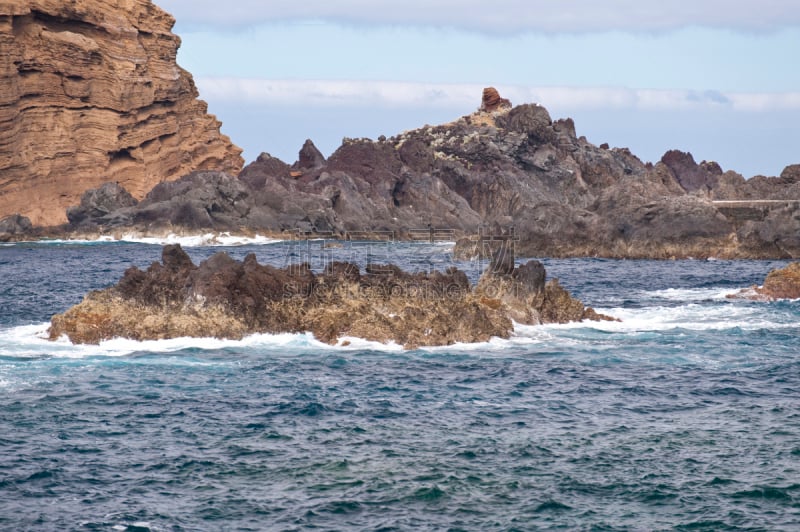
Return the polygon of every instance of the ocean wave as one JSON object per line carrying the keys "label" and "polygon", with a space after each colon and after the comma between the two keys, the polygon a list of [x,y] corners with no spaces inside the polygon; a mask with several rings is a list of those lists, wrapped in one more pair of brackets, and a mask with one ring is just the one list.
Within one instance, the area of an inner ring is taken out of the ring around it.
{"label": "ocean wave", "polygon": [[658,290],[641,292],[641,298],[645,300],[658,299],[669,301],[687,302],[712,301],[722,301],[726,300],[728,295],[737,293],[739,289],[723,288],[692,288],[688,289],[672,288]]}
{"label": "ocean wave", "polygon": [[133,233],[122,234],[118,237],[106,235],[100,236],[95,239],[50,239],[33,242],[38,244],[67,245],[90,245],[112,243],[135,243],[153,245],[179,244],[184,247],[233,247],[251,245],[266,245],[285,242],[284,240],[267,237],[257,234],[253,236],[233,235],[227,232],[221,233],[208,233],[196,235],[179,235],[172,233],[162,236],[144,236]]}
{"label": "ocean wave", "polygon": [[[0,330],[0,357],[19,358],[30,358],[55,357],[59,358],[124,357],[138,352],[159,353],[173,353],[189,350],[218,350],[232,348],[259,348],[267,350],[294,351],[308,350],[404,352],[403,346],[393,342],[382,343],[344,335],[333,345],[321,342],[309,333],[256,334],[237,340],[186,337],[170,339],[141,341],[119,338],[104,341],[97,345],[74,345],[65,336],[55,341],[48,340],[49,322]],[[527,346],[553,339],[552,335],[540,327],[515,324],[515,331],[509,339],[493,338],[486,342],[474,343],[458,343],[448,346],[422,346],[420,350],[435,352],[503,351],[511,347]]]}
{"label": "ocean wave", "polygon": [[588,327],[599,330],[618,333],[649,331],[659,331],[679,329],[698,331],[739,329],[743,330],[782,329],[797,327],[797,312],[780,312],[773,309],[766,309],[761,305],[754,305],[747,302],[738,304],[722,298],[719,303],[709,304],[691,303],[675,306],[664,306],[660,305],[642,308],[596,308],[598,312],[617,318],[620,322],[584,322],[543,326],[552,330]]}
{"label": "ocean wave", "polygon": [[336,345],[330,345],[319,341],[310,333],[253,334],[238,340],[230,339],[185,337],[169,339],[140,341],[122,338],[116,338],[104,341],[97,345],[85,344],[72,344],[66,336],[53,341],[48,340],[49,322],[31,325],[19,326],[0,330],[0,357],[17,358],[37,358],[48,357],[71,358],[82,358],[102,356],[113,357],[124,357],[138,352],[159,353],[173,353],[189,350],[218,350],[234,348],[259,348],[284,351],[289,350],[323,349],[355,351],[360,350],[403,351],[403,347],[393,342],[385,344],[353,337],[341,337]]}
{"label": "ocean wave", "polygon": [[[509,339],[493,338],[485,343],[459,343],[448,346],[427,346],[420,349],[429,352],[500,352],[539,345],[556,348],[590,346],[596,333],[634,335],[651,332],[676,331],[730,331],[785,330],[797,327],[797,310],[794,305],[770,306],[724,299],[724,294],[729,292],[716,289],[699,289],[695,290],[661,290],[665,298],[684,297],[688,302],[682,305],[658,305],[641,308],[597,308],[598,312],[617,318],[619,322],[580,322],[531,326],[515,323],[513,333]],[[98,345],[74,345],[65,337],[53,342],[47,339],[48,323],[0,329],[0,356],[19,358],[59,357],[78,358],[97,356],[125,356],[138,352],[172,353],[187,350],[218,350],[232,348],[253,348],[271,351],[333,350],[403,352],[403,347],[393,342],[383,343],[351,337],[341,337],[334,346],[316,340],[311,333],[257,334],[238,340],[229,340],[214,338],[179,338],[164,340],[138,341],[118,338],[102,342]]]}

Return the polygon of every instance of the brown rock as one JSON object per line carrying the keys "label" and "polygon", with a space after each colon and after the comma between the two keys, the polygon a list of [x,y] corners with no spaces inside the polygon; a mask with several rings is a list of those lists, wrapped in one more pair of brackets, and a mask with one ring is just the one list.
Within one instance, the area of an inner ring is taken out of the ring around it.
{"label": "brown rock", "polygon": [[800,299],[800,262],[793,262],[784,268],[772,270],[765,279],[763,286],[759,287],[754,286],[727,297],[734,299],[748,299],[758,301],[772,301],[780,299]]}
{"label": "brown rock", "polygon": [[488,112],[492,112],[500,110],[509,109],[513,106],[508,99],[502,98],[496,88],[493,87],[483,88],[482,103],[479,111]]}
{"label": "brown rock", "polygon": [[[546,283],[546,273],[543,265],[538,261],[532,260],[515,268],[509,273],[502,273],[506,270],[492,266],[483,274],[474,291],[481,296],[483,304],[494,308],[501,308],[508,317],[516,322],[529,325],[535,325],[547,323],[564,323],[586,319],[597,321],[615,319],[600,314],[590,308],[586,308],[580,301],[573,297],[554,279]],[[497,257],[505,255],[500,251],[493,259],[493,265],[498,261]]]}
{"label": "brown rock", "polygon": [[0,3],[0,119],[0,216],[19,211],[37,225],[54,225],[66,222],[65,209],[80,202],[82,192],[113,180],[139,199],[158,182],[175,179],[193,170],[210,169],[238,172],[242,165],[241,151],[219,132],[220,124],[199,98],[191,75],[175,63],[180,40],[171,31],[175,19],[148,0],[113,1],[12,0]]}
{"label": "brown rock", "polygon": [[474,291],[464,273],[452,267],[445,272],[409,274],[392,265],[371,264],[362,275],[355,263],[333,263],[321,274],[314,274],[306,263],[281,269],[258,264],[254,255],[249,255],[241,263],[220,252],[196,267],[180,246],[165,246],[161,263],[155,262],[144,272],[132,266],[116,286],[88,294],[82,303],[53,318],[49,334],[52,340],[66,334],[73,343],[95,343],[118,336],[139,340],[173,338],[178,336],[240,338],[248,334],[310,331],[321,341],[334,344],[345,335],[383,342],[395,342],[409,348],[465,342],[482,342],[494,337],[508,338],[513,329],[512,319],[524,323],[557,322],[597,318],[553,280],[545,286],[543,265],[534,261],[513,270],[509,275],[497,275],[488,270]]}

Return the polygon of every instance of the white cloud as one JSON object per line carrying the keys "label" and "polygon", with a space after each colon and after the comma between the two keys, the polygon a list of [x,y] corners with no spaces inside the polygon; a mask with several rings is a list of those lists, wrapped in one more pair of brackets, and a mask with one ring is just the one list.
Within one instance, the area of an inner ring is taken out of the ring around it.
{"label": "white cloud", "polygon": [[[483,86],[476,84],[446,84],[376,81],[308,80],[277,80],[203,77],[196,80],[202,97],[208,100],[272,105],[334,107],[446,108],[467,112],[478,107]],[[726,109],[733,111],[758,112],[788,110],[800,110],[800,92],[758,93],[682,90],[665,90],[593,87],[547,87],[499,86],[500,93],[515,104],[533,102],[557,109],[620,109],[653,111]]]}
{"label": "white cloud", "polygon": [[159,5],[174,15],[184,24],[196,24],[214,27],[225,26],[246,26],[286,20],[323,20],[343,23],[392,25],[445,26],[500,34],[529,31],[556,32],[633,31],[659,31],[694,26],[754,31],[771,31],[783,28],[800,26],[800,3],[795,0],[769,0],[747,1],[715,0],[571,0],[497,0],[490,2],[479,0],[332,0],[229,0],[222,5],[216,0],[155,0]]}

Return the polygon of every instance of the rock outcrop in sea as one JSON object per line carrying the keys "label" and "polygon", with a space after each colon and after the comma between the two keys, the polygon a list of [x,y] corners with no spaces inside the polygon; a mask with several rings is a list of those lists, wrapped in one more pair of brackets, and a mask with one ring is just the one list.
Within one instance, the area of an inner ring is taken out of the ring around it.
{"label": "rock outcrop in sea", "polygon": [[800,262],[793,262],[783,268],[770,271],[766,277],[762,286],[753,286],[730,295],[728,297],[732,299],[747,299],[757,301],[774,301],[784,299],[800,299]]}
{"label": "rock outcrop in sea", "polygon": [[89,293],[81,303],[53,318],[49,334],[53,341],[65,334],[73,343],[94,343],[117,337],[143,340],[182,337],[213,337],[238,339],[250,334],[311,332],[319,340],[333,344],[346,336],[382,342],[395,342],[408,348],[486,341],[493,337],[508,338],[513,331],[513,321],[526,324],[557,323],[587,319],[607,319],[571,296],[555,279],[546,283],[544,266],[535,260],[517,267],[508,255],[498,254],[474,288],[464,272],[452,267],[445,272],[408,273],[388,264],[369,264],[363,272],[355,263],[332,262],[321,272],[313,272],[307,263],[280,268],[259,264],[252,253],[240,262],[221,252],[196,266],[178,244],[163,247],[162,262],[153,263],[145,272],[132,266],[115,287]]}
{"label": "rock outcrop in sea", "polygon": [[0,216],[21,213],[39,227],[66,223],[66,208],[77,204],[85,191],[113,181],[139,199],[158,183],[172,180],[196,170],[217,170],[238,173],[243,165],[241,150],[220,132],[220,124],[200,99],[191,75],[175,63],[180,40],[171,32],[175,19],[148,0],[109,1],[93,0],[8,0],[0,4]]}

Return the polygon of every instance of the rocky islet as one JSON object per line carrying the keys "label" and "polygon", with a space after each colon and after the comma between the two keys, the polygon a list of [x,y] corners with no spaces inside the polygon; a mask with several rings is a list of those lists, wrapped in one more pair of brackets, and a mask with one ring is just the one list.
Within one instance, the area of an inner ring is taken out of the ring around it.
{"label": "rocky islet", "polygon": [[572,321],[608,319],[571,296],[555,279],[546,282],[544,266],[535,260],[516,266],[510,258],[498,255],[473,288],[464,272],[452,267],[443,272],[407,273],[390,264],[368,264],[363,271],[355,263],[331,262],[320,272],[313,272],[307,263],[278,268],[259,264],[252,253],[240,262],[221,252],[195,266],[180,245],[164,246],[161,262],[155,262],[145,271],[131,266],[116,286],[89,293],[81,303],[52,318],[49,334],[52,341],[65,335],[74,343],[96,343],[117,337],[146,340],[186,337],[212,337],[238,339],[251,334],[311,332],[319,341],[334,344],[346,335],[386,343],[393,342],[408,348],[489,341],[492,337],[509,338],[516,322],[526,324],[563,323]]}

